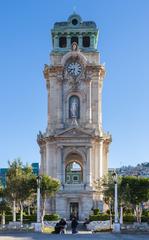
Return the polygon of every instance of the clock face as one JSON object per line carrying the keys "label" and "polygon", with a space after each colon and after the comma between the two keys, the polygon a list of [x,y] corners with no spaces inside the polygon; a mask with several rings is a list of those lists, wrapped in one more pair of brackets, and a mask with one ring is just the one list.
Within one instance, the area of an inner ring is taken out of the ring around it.
{"label": "clock face", "polygon": [[80,63],[76,62],[72,62],[68,64],[67,68],[67,72],[74,77],[76,77],[80,75],[82,71],[82,67]]}

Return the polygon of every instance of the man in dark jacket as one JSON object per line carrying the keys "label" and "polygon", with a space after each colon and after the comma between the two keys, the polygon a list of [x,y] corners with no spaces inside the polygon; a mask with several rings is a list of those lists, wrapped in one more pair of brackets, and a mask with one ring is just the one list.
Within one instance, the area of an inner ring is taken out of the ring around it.
{"label": "man in dark jacket", "polygon": [[75,216],[74,218],[73,216],[71,224],[72,234],[78,233],[77,232],[77,228],[78,222]]}

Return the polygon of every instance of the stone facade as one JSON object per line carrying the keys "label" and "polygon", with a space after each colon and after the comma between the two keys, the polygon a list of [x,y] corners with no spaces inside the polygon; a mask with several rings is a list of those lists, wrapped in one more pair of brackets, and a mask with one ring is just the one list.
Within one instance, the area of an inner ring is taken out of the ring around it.
{"label": "stone facade", "polygon": [[[105,74],[105,70],[104,66],[100,64],[99,55],[97,51],[98,31],[94,22],[82,22],[80,15],[74,14],[69,17],[67,22],[55,23],[52,33],[53,49],[50,55],[51,61],[51,65],[45,65],[44,72],[48,95],[48,119],[47,128],[45,133],[39,133],[37,141],[40,147],[41,157],[41,161],[40,172],[59,179],[61,183],[61,188],[54,199],[47,203],[47,211],[56,212],[68,219],[74,214],[80,219],[87,217],[91,209],[98,207],[102,199],[95,186],[94,182],[108,172],[108,148],[111,141],[111,136],[103,131],[102,124],[102,91],[103,79]],[[73,177],[74,181],[70,183],[69,179],[70,173]]]}

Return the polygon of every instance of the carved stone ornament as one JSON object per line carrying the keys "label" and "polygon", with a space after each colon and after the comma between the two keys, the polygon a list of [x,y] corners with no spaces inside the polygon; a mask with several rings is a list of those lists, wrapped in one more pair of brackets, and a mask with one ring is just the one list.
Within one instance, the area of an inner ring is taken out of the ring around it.
{"label": "carved stone ornament", "polygon": [[48,79],[49,73],[49,67],[46,63],[44,66],[44,71],[43,72],[45,79]]}
{"label": "carved stone ornament", "polygon": [[[71,56],[71,57],[64,67],[64,71],[63,76],[64,81],[68,82],[69,86],[70,85],[72,89],[77,89],[81,82],[81,81],[85,81],[86,77],[84,76],[86,75],[85,72],[85,67],[83,63],[81,62],[78,56]],[[75,71],[75,74],[73,74],[73,71]]]}
{"label": "carved stone ornament", "polygon": [[72,89],[77,89],[81,82],[81,81],[85,80],[85,69],[87,61],[87,60],[81,52],[80,54],[80,51],[76,42],[73,42],[72,44],[71,51],[64,56],[62,60],[62,64],[64,67],[63,77],[64,81],[68,82]]}

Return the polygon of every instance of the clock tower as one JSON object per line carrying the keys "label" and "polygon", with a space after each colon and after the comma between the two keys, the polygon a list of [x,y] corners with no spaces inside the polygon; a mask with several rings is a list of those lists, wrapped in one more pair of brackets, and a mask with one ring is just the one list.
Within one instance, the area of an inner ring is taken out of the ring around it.
{"label": "clock tower", "polygon": [[52,30],[52,42],[53,48],[50,54],[50,65],[45,65],[44,72],[48,96],[48,118],[46,131],[38,134],[37,140],[40,148],[41,158],[40,173],[51,176],[60,180],[61,184],[60,190],[54,198],[47,200],[47,213],[58,213],[62,217],[69,219],[74,215],[79,219],[83,219],[88,216],[92,208],[97,208],[102,205],[102,197],[96,187],[95,182],[108,171],[108,150],[111,140],[111,136],[103,131],[102,124],[102,89],[105,72],[105,68],[100,62],[100,56],[97,50],[98,36],[98,30],[94,21],[82,21],[81,17],[74,13],[69,17],[67,21],[61,22],[56,22]]}

